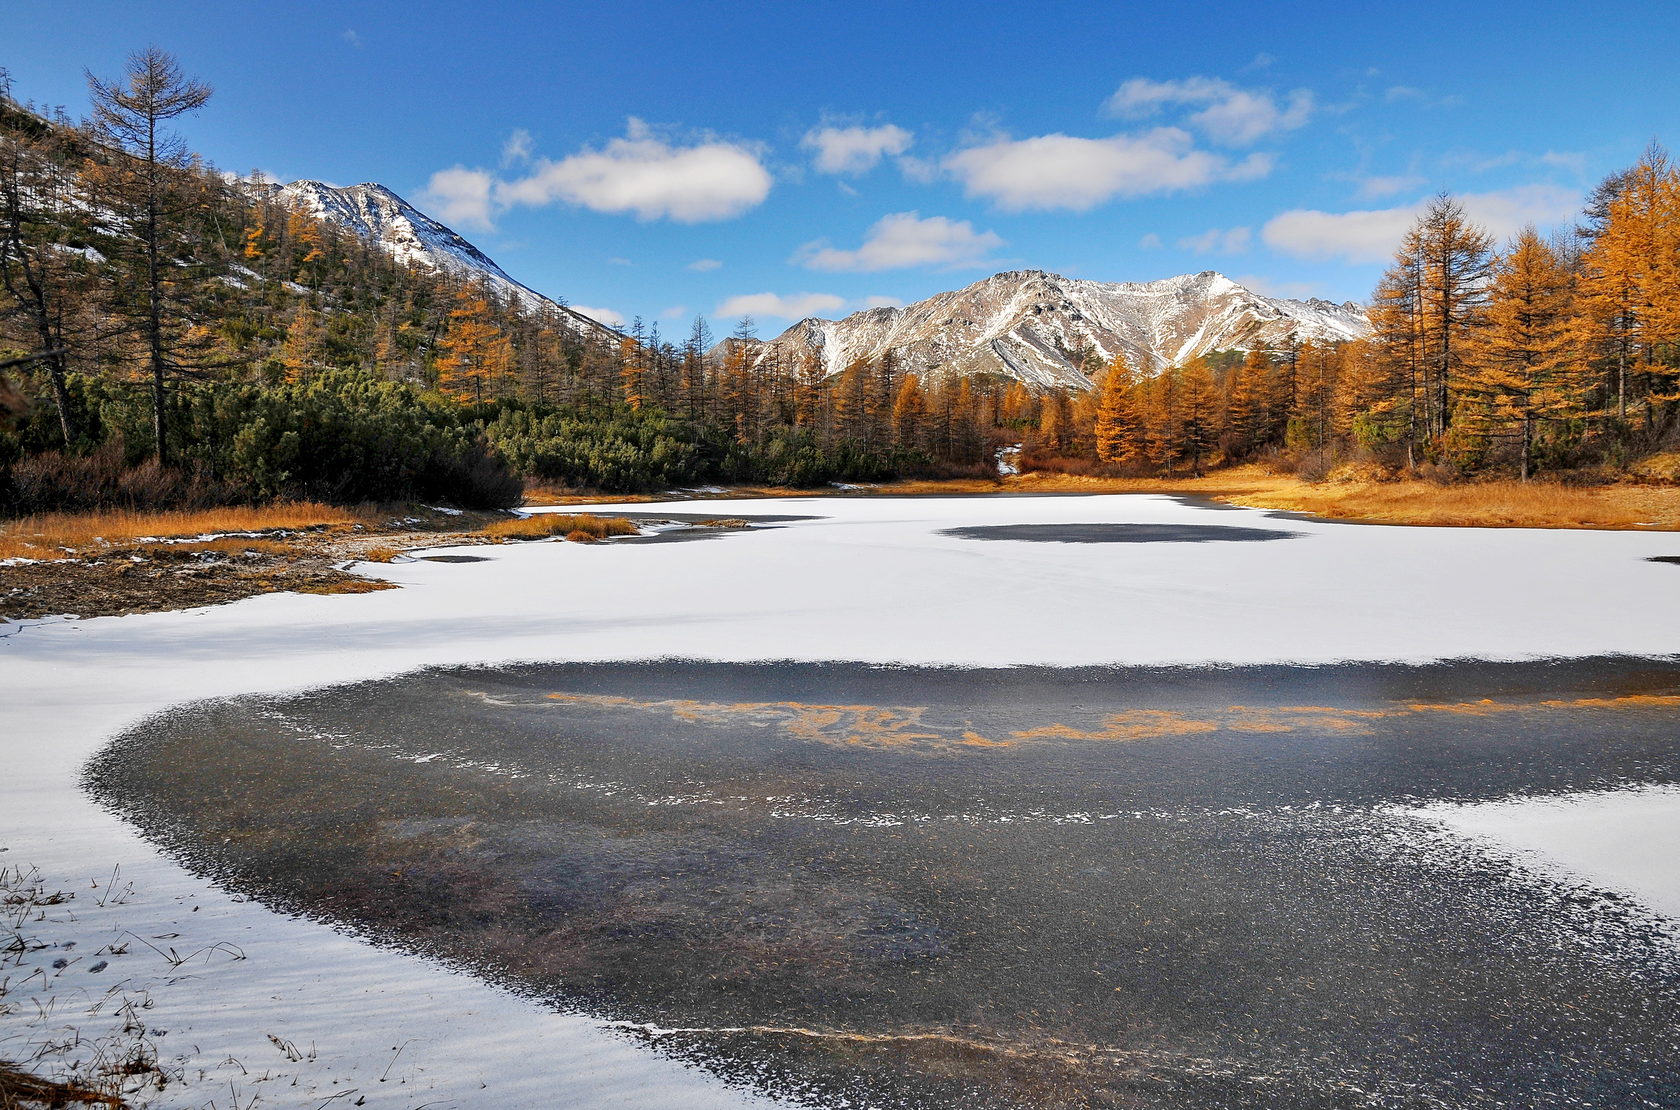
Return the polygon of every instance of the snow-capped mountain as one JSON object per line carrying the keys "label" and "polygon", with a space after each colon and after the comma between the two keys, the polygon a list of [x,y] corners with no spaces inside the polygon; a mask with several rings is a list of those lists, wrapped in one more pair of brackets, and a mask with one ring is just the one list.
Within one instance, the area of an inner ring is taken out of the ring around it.
{"label": "snow-capped mountain", "polygon": [[903,308],[872,308],[835,321],[812,318],[801,321],[764,345],[759,358],[775,353],[787,361],[815,353],[831,376],[859,359],[877,359],[890,350],[904,369],[935,380],[953,375],[997,373],[1023,381],[1033,388],[1089,389],[1093,383],[1067,355],[1087,343],[1104,363],[1122,351],[1139,371],[1151,373],[1210,351],[1273,347],[1292,337],[1328,343],[1362,337],[1370,328],[1360,305],[1264,297],[1213,271],[1143,283],[1104,283],[1031,270],[1000,273],[956,291],[942,293]]}
{"label": "snow-capped mountain", "polygon": [[398,261],[427,270],[447,270],[457,274],[482,278],[500,293],[531,311],[552,308],[586,329],[610,337],[616,334],[608,327],[537,292],[511,278],[499,265],[458,233],[426,215],[385,186],[370,182],[339,189],[314,180],[299,180],[275,189],[276,198],[314,217],[340,225],[377,244]]}

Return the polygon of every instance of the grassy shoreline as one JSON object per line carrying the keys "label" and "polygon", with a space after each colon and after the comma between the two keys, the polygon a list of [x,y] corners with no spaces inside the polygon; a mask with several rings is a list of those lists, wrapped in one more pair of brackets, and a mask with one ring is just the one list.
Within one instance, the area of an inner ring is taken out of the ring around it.
{"label": "grassy shoreline", "polygon": [[[1680,486],[1632,483],[1578,486],[1548,481],[1493,481],[1443,485],[1421,480],[1308,482],[1251,465],[1215,472],[1201,478],[1107,478],[1040,472],[1000,479],[913,480],[858,488],[803,490],[761,487],[739,487],[696,495],[724,499],[782,496],[958,496],[1009,493],[1159,494],[1203,497],[1232,505],[1302,513],[1330,520],[1420,526],[1561,528],[1680,531]],[[533,488],[527,496],[527,505],[562,506],[668,500],[670,495],[608,495]]]}
{"label": "grassy shoreline", "polygon": [[522,518],[506,514],[370,505],[346,508],[304,503],[186,513],[95,513],[26,518],[0,524],[0,622],[69,612],[87,616],[175,610],[273,592],[352,593],[388,588],[390,584],[353,573],[354,562],[390,562],[409,549],[556,537],[584,543],[636,531],[634,525],[581,512],[593,504],[662,502],[685,493],[716,499],[831,496],[981,496],[1003,494],[1146,494],[1192,496],[1238,506],[1299,513],[1325,520],[1411,526],[1680,531],[1680,486],[1626,483],[1592,486],[1505,481],[1441,485],[1418,480],[1310,482],[1247,465],[1198,478],[1120,479],[1037,472],[1003,479],[953,479],[812,490],[754,487],[627,496],[534,489],[525,505],[581,510]]}
{"label": "grassy shoreline", "polygon": [[586,514],[544,514],[531,519],[497,511],[470,512],[413,505],[367,505],[345,508],[309,503],[282,504],[186,512],[53,514],[0,523],[0,623],[66,614],[88,617],[185,609],[269,593],[354,594],[396,588],[391,582],[357,573],[358,564],[390,563],[413,549],[556,538],[585,543],[638,531],[629,521]]}

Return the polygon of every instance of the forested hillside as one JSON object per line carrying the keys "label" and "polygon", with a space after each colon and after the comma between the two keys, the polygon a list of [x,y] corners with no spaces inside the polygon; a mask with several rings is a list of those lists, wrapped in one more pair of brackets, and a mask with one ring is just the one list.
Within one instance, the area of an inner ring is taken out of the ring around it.
{"label": "forested hillside", "polygon": [[972,406],[966,394],[934,399],[914,440],[892,436],[877,381],[796,381],[792,375],[749,374],[741,361],[706,362],[711,339],[702,320],[680,347],[638,326],[609,342],[565,311],[536,311],[450,273],[405,267],[367,241],[222,174],[164,135],[198,94],[166,54],[146,52],[120,82],[95,88],[96,118],[82,124],[0,100],[0,354],[22,410],[0,437],[5,503],[12,512],[112,504],[187,504],[293,495],[333,499],[416,497],[489,505],[515,502],[521,477],[614,490],[652,489],[683,482],[744,481],[803,484],[974,466],[984,439],[952,406]]}
{"label": "forested hillside", "polygon": [[1372,299],[1370,338],[1333,344],[1286,336],[1271,350],[1211,353],[1156,374],[1079,349],[1066,352],[1098,388],[1070,393],[974,373],[926,385],[886,353],[833,370],[813,355],[766,354],[746,319],[719,345],[702,318],[678,341],[636,322],[615,338],[558,308],[523,303],[455,273],[406,266],[369,241],[203,163],[173,132],[211,92],[182,74],[167,53],[142,51],[116,81],[90,81],[93,118],[80,123],[0,97],[0,363],[18,411],[0,438],[0,502],[9,513],[119,505],[190,505],[304,496],[332,500],[419,498],[493,507],[517,502],[523,479],[619,492],[716,481],[785,484],[987,473],[998,445],[1023,442],[1028,464],[1083,472],[1169,476],[1262,457],[1316,479],[1345,464],[1452,480],[1481,474],[1611,476],[1674,444],[1680,369],[1680,179],[1660,149],[1600,185],[1575,232],[1496,244],[1443,195],[1418,219]]}

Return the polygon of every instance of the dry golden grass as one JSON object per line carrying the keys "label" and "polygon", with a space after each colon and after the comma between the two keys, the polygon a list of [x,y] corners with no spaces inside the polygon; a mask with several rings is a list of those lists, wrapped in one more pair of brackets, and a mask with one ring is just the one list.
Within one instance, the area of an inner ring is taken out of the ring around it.
{"label": "dry golden grass", "polygon": [[[685,496],[679,491],[657,494],[625,494],[585,493],[556,488],[527,486],[524,498],[525,506],[584,506],[596,504],[637,504],[668,501]],[[804,488],[771,486],[734,486],[721,491],[696,495],[711,500],[748,499],[772,497],[815,496],[845,492],[829,487]]]}
{"label": "dry golden grass", "polygon": [[1155,493],[1200,496],[1242,506],[1294,511],[1334,519],[1413,525],[1503,527],[1680,530],[1680,487],[1626,483],[1600,486],[1571,486],[1549,481],[1495,481],[1442,485],[1418,480],[1305,482],[1293,476],[1272,474],[1253,464],[1212,473],[1202,478],[1107,478],[1035,472],[1002,482],[971,479],[895,483],[878,487],[871,492],[893,495],[966,494],[1005,491],[1020,492]]}
{"label": "dry golden grass", "polygon": [[660,499],[651,495],[641,494],[618,494],[580,493],[559,488],[536,486],[527,484],[523,499],[523,505],[545,507],[607,503],[644,503]]}
{"label": "dry golden grass", "polygon": [[1235,504],[1296,511],[1332,518],[1399,524],[1441,526],[1680,530],[1680,488],[1632,485],[1577,487],[1541,481],[1499,481],[1447,486],[1418,481],[1310,485],[1295,479],[1277,479],[1271,488],[1222,493],[1218,499]]}
{"label": "dry golden grass", "polygon": [[1660,483],[1680,483],[1680,452],[1666,452],[1648,456],[1632,464],[1629,469],[1632,476],[1639,480]]}
{"label": "dry golden grass", "polygon": [[336,581],[314,584],[309,584],[293,587],[293,592],[320,595],[362,594],[400,588],[397,584],[385,581],[362,579],[345,579]]}
{"label": "dry golden grass", "polygon": [[394,547],[381,545],[368,548],[361,553],[360,561],[379,563],[392,563],[403,554],[401,550]]}
{"label": "dry golden grass", "polygon": [[63,1082],[45,1079],[0,1062],[0,1110],[26,1110],[30,1108],[84,1106],[101,1106],[116,1110],[123,1110],[128,1104],[117,1095],[99,1091],[75,1081]]}
{"label": "dry golden grass", "polygon": [[53,559],[67,557],[91,549],[150,538],[186,537],[227,532],[257,532],[350,523],[361,519],[355,512],[317,503],[301,502],[259,507],[229,507],[192,511],[158,512],[113,511],[81,514],[46,514],[18,519],[0,526],[0,558]]}
{"label": "dry golden grass", "polygon": [[592,543],[597,542],[598,537],[592,533],[581,529],[577,529],[569,532],[564,537],[568,542],[581,543]]}
{"label": "dry golden grass", "polygon": [[543,514],[492,523],[482,530],[482,534],[496,542],[543,539],[559,536],[575,541],[577,533],[583,533],[592,540],[639,534],[639,529],[631,522],[622,518],[602,517],[589,514]]}
{"label": "dry golden grass", "polygon": [[[1381,480],[1380,475],[1344,468],[1330,481],[1315,484],[1250,465],[1220,470],[1200,478],[1111,478],[1036,471],[1005,479],[972,478],[900,481],[852,491],[739,487],[717,497],[749,497],[835,495],[931,496],[972,495],[1002,492],[1137,493],[1195,495],[1243,506],[1295,511],[1335,519],[1413,525],[1503,527],[1680,530],[1680,468],[1680,453],[1646,458],[1630,472],[1634,481],[1597,486],[1571,486],[1547,480],[1473,482],[1448,486],[1417,480]],[[650,501],[642,496],[584,495],[537,489],[527,495],[531,504],[576,504]]]}

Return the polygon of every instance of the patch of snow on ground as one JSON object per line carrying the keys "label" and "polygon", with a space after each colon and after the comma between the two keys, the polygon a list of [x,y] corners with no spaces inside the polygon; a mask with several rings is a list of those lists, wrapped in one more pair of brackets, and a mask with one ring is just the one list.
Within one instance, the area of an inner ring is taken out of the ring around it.
{"label": "patch of snow on ground", "polygon": [[1411,813],[1560,877],[1628,895],[1660,914],[1680,921],[1680,865],[1675,854],[1680,842],[1680,786],[1660,786],[1559,795],[1527,796],[1474,804],[1437,804],[1419,807]]}

